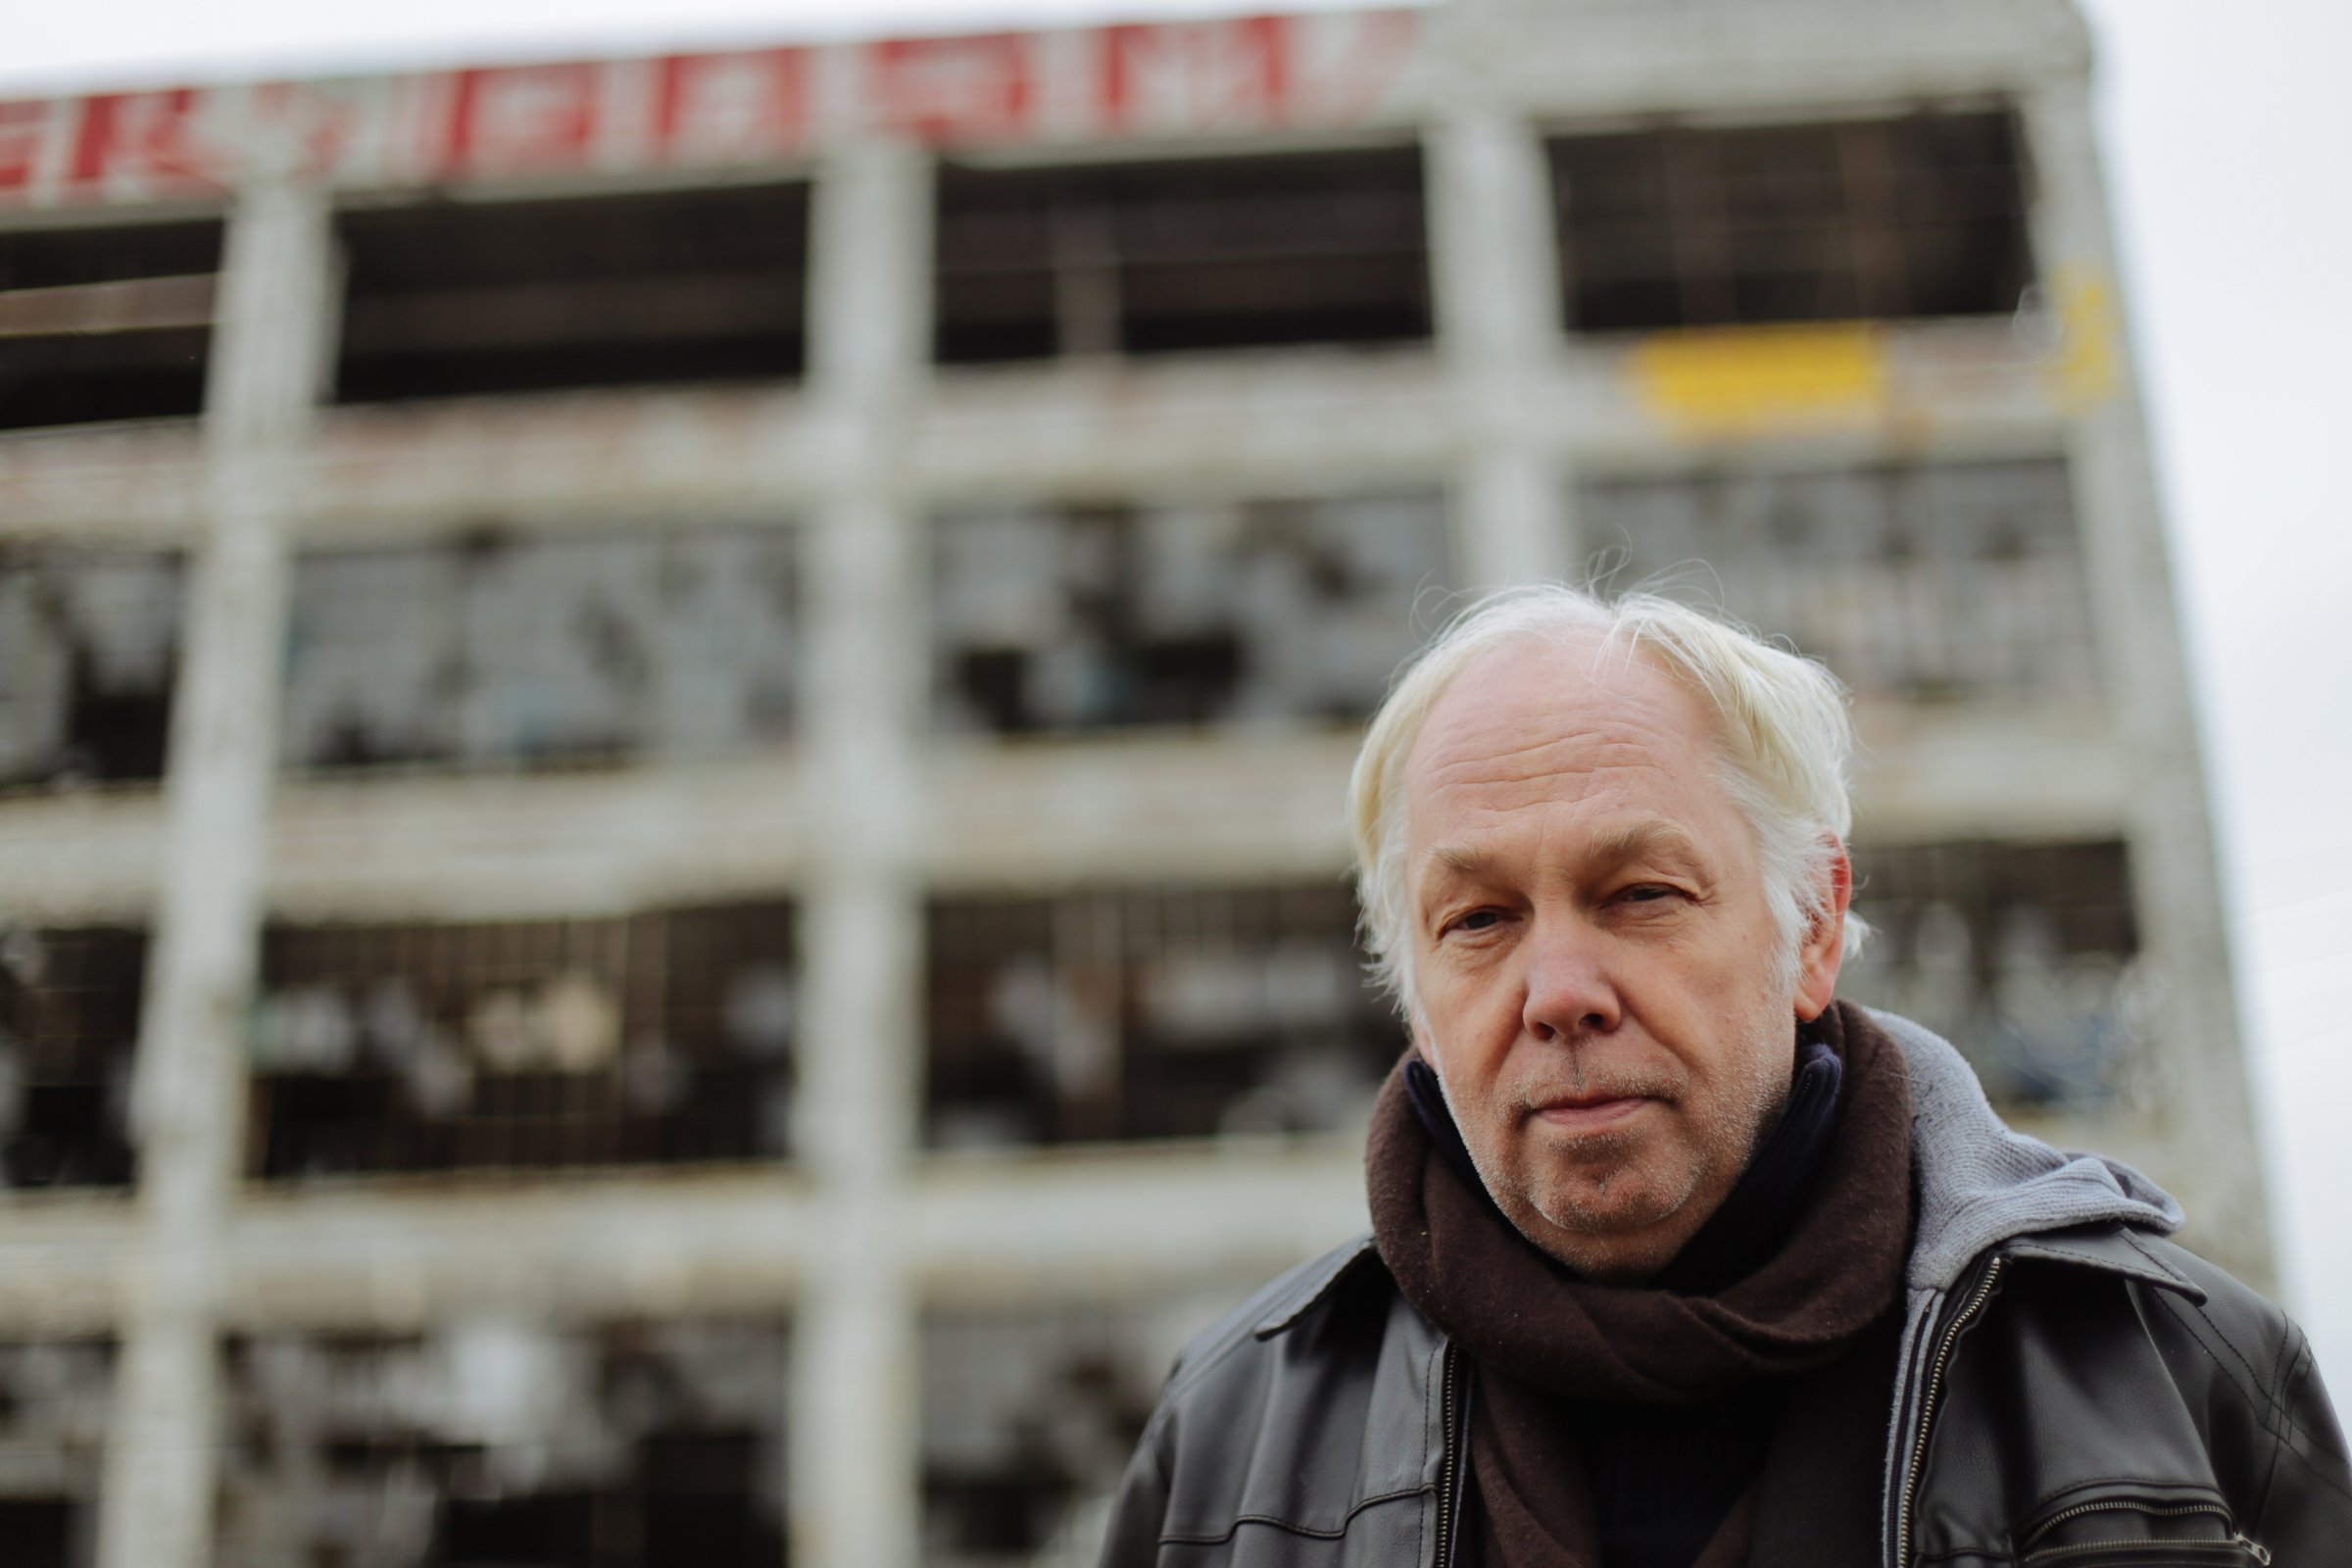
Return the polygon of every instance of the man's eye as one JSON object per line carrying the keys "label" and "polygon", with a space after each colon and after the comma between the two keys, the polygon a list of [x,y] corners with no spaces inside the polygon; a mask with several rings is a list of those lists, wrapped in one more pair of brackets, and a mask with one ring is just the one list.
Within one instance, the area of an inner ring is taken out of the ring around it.
{"label": "man's eye", "polygon": [[1492,909],[1477,909],[1458,917],[1453,923],[1454,930],[1479,931],[1489,928],[1500,920],[1499,912]]}
{"label": "man's eye", "polygon": [[1628,888],[1618,896],[1622,901],[1644,904],[1665,901],[1678,896],[1678,890],[1664,885],[1644,884]]}

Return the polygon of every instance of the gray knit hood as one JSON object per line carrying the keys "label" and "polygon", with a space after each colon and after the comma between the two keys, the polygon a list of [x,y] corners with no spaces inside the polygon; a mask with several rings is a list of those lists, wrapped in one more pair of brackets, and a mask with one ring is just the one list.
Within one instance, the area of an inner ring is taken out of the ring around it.
{"label": "gray knit hood", "polygon": [[1989,1105],[1974,1072],[1953,1047],[1925,1027],[1892,1013],[1864,1009],[1901,1049],[1910,1083],[1917,1218],[1906,1283],[1911,1292],[1949,1290],[1971,1261],[1992,1247],[2016,1237],[2086,1224],[2116,1222],[2168,1235],[2181,1225],[2182,1212],[2175,1200],[2136,1170],[2096,1154],[2065,1152],[2006,1127]]}

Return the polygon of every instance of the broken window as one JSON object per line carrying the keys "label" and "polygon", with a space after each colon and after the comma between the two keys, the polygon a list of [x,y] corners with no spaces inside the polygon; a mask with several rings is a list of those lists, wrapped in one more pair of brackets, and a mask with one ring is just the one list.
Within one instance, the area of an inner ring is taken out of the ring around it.
{"label": "broken window", "polygon": [[251,1165],[264,1176],[691,1162],[780,1157],[787,1145],[796,994],[791,908],[763,904],[665,910],[616,918],[398,925],[279,925],[264,934],[261,1000],[251,1035],[254,1059]]}
{"label": "broken window", "polygon": [[610,385],[781,378],[799,374],[803,355],[808,205],[807,185],[795,183],[554,200],[432,203],[343,212],[335,221],[347,271],[336,399],[348,403]]}
{"label": "broken window", "polygon": [[133,1055],[138,1033],[147,945],[143,931],[115,928],[42,929],[0,922],[0,1181],[9,1187],[118,1186],[129,1183],[134,1163],[127,1117]]}
{"label": "broken window", "polygon": [[1997,1104],[2092,1103],[2130,1086],[2124,1080],[2136,1064],[2145,1004],[2127,849],[2121,842],[2031,843],[1966,841],[1857,851],[1854,906],[1875,928],[1863,955],[1845,964],[1839,994],[1912,1017],[1960,1046]]}
{"label": "broken window", "polygon": [[1567,321],[1573,331],[1601,332],[1745,323],[2009,314],[2033,277],[2023,156],[2016,121],[2006,112],[1940,112],[1886,120],[1717,128],[1675,126],[1558,137],[1549,143]]}
{"label": "broken window", "polygon": [[351,1563],[402,1568],[772,1568],[785,1561],[783,1424],[788,1336],[778,1324],[699,1319],[577,1329],[504,1317],[458,1321],[417,1338],[272,1333],[232,1342],[225,1351],[227,1439],[221,1469],[216,1562],[222,1568],[330,1568]]}
{"label": "broken window", "polygon": [[1236,1280],[1116,1307],[1075,1304],[991,1311],[960,1310],[933,1315],[923,1325],[920,1375],[924,1510],[922,1561],[930,1568],[1006,1568],[1097,1562],[1116,1487],[1173,1361],[1189,1339],[1251,1290],[1253,1281]]}
{"label": "broken window", "polygon": [[944,165],[938,178],[935,344],[940,361],[955,363],[1328,343],[1374,343],[1427,339],[1432,331],[1422,173],[1417,147],[1014,170]]}
{"label": "broken window", "polygon": [[1396,495],[1283,501],[1014,509],[943,517],[935,530],[933,617],[938,699],[944,725],[1007,733],[1162,725],[1355,720],[1376,708],[1396,665],[1417,647],[1413,609],[1421,593],[1446,581],[1446,518],[1436,496]]}
{"label": "broken window", "polygon": [[1354,936],[1355,903],[1341,885],[1078,892],[1052,898],[941,900],[928,911],[928,1138],[934,1146],[960,1147],[1333,1130],[1359,1120],[1404,1041],[1389,1009],[1364,977]]}
{"label": "broken window", "polygon": [[1708,602],[1824,661],[1861,694],[1926,701],[2000,696],[2094,696],[2098,684],[2090,602],[2066,465],[2058,460],[1937,463],[1826,471],[1723,472],[1588,483],[1576,501],[1580,533],[1606,560],[1623,561],[1622,579]]}
{"label": "broken window", "polygon": [[0,1554],[12,1568],[89,1568],[94,1561],[99,1491],[113,1384],[114,1347],[103,1339],[0,1343]]}
{"label": "broken window", "polygon": [[795,537],[777,526],[532,537],[487,530],[429,545],[310,554],[298,563],[293,590],[280,753],[297,768],[416,764],[523,767],[564,762],[705,757],[777,744],[791,724],[794,678]]}
{"label": "broken window", "polygon": [[182,574],[178,556],[158,552],[55,548],[0,543],[0,788],[160,778],[163,772],[181,614]]}
{"label": "broken window", "polygon": [[66,229],[0,228],[0,429],[197,415],[202,409],[223,224],[217,220],[111,224]]}

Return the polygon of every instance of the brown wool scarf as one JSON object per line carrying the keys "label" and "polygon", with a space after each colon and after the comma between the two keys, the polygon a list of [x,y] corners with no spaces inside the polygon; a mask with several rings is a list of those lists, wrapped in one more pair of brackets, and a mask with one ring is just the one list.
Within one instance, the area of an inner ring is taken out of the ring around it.
{"label": "brown wool scarf", "polygon": [[[1837,1003],[1811,1029],[1843,1059],[1844,1087],[1827,1151],[1782,1248],[1746,1276],[1708,1296],[1586,1282],[1538,1251],[1438,1150],[1410,1104],[1399,1068],[1383,1086],[1367,1146],[1368,1190],[1376,1246],[1406,1298],[1472,1357],[1479,1373],[1470,1451],[1479,1497],[1480,1560],[1490,1568],[1602,1568],[1577,1434],[1562,1405],[1693,1405],[1779,1387],[1792,1392],[1788,1413],[1821,1400],[1820,1386],[1838,1385],[1848,1405],[1884,1404],[1886,1384],[1854,1372],[1856,1347],[1882,1339],[1900,1285],[1912,1223],[1908,1086],[1898,1049],[1857,1007]],[[1884,1421],[1854,1439],[1838,1490],[1868,1492],[1832,1504],[1840,1516],[1858,1514],[1857,1541],[1875,1543],[1876,1468]],[[1692,1568],[1733,1568],[1746,1560],[1759,1498],[1751,1486]],[[1775,1443],[1770,1466],[1804,1444]],[[1836,1366],[1838,1371],[1809,1380],[1790,1376]]]}

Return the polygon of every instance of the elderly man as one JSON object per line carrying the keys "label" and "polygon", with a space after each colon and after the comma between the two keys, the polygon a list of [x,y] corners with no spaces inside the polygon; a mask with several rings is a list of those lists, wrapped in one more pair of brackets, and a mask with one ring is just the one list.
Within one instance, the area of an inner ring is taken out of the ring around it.
{"label": "elderly man", "polygon": [[2352,1473],[2305,1341],[2280,1313],[2224,1273],[2163,1240],[2181,1217],[2171,1200],[2132,1170],[2009,1132],[1951,1047],[1914,1024],[1833,999],[1841,959],[1861,933],[1848,911],[1848,728],[1840,691],[1824,669],[1667,601],[1549,588],[1499,595],[1460,620],[1404,675],[1367,734],[1350,794],[1369,946],[1400,1002],[1414,1044],[1379,1098],[1366,1152],[1372,1235],[1276,1282],[1187,1349],[1134,1456],[1111,1525],[1105,1564],[1625,1568],[2352,1563]]}

